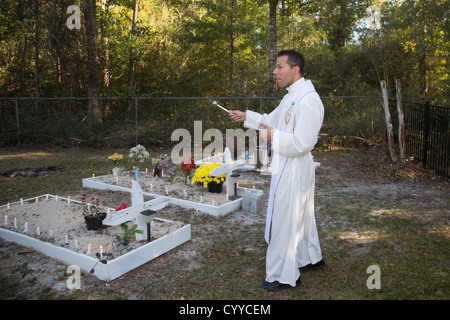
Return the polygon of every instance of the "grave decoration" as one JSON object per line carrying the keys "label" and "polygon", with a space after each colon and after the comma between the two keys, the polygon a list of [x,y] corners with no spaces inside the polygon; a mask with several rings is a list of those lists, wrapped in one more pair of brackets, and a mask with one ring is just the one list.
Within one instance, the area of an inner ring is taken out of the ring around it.
{"label": "grave decoration", "polygon": [[[148,201],[144,201],[140,187],[136,182],[132,191],[132,206],[118,211],[111,208],[101,208],[108,213],[103,222],[104,227],[98,231],[86,230],[83,219],[83,208],[87,205],[81,201],[48,194],[7,204],[0,206],[0,213],[4,216],[3,223],[0,227],[0,237],[7,241],[11,241],[36,250],[50,257],[67,264],[79,266],[82,270],[92,273],[101,280],[110,281],[157,257],[189,240],[191,236],[191,225],[156,217],[156,213],[163,209],[169,201],[165,199],[156,199]],[[127,225],[126,229],[133,230],[131,238],[129,233],[129,248],[116,248],[112,242],[118,238],[123,238],[127,235],[124,231],[123,225]]]}

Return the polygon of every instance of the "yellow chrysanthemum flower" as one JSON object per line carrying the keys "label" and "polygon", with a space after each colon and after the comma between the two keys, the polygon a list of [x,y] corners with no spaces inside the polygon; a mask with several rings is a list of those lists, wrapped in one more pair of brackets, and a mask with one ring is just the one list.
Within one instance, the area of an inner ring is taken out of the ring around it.
{"label": "yellow chrysanthemum flower", "polygon": [[215,168],[221,166],[221,164],[219,163],[205,163],[196,169],[194,176],[192,180],[192,184],[198,183],[203,185],[204,188],[208,187],[208,183],[214,182],[219,183],[224,181],[225,179],[225,175],[217,176],[219,177],[214,177],[210,176],[210,172]]}

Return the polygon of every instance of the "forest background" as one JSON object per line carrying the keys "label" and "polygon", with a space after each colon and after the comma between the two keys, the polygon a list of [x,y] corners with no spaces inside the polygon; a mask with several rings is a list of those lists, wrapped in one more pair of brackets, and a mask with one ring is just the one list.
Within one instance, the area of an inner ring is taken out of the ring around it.
{"label": "forest background", "polygon": [[[319,94],[327,97],[350,96],[381,96],[380,80],[387,82],[391,97],[395,97],[395,79],[401,79],[404,100],[429,101],[434,104],[447,105],[449,88],[449,3],[445,0],[399,0],[381,1],[334,0],[316,1],[284,0],[168,0],[65,0],[57,1],[35,0],[3,0],[0,5],[0,97],[188,97],[247,97],[268,96],[281,97],[285,92],[276,88],[271,75],[278,50],[295,48],[306,56],[305,77],[312,80]],[[109,106],[92,99],[86,101],[93,122],[103,122]],[[78,28],[69,28],[77,11],[67,10],[72,4],[80,8]],[[371,20],[369,6],[380,8],[380,21]],[[153,110],[168,117],[174,117],[169,108]],[[122,112],[133,109],[130,103]],[[35,113],[39,113],[35,102]],[[358,107],[364,108],[364,101]]]}

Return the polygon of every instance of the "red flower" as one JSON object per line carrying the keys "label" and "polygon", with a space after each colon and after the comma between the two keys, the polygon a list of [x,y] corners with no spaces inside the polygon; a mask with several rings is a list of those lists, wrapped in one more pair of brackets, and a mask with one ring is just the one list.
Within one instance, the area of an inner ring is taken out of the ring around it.
{"label": "red flower", "polygon": [[126,203],[122,203],[119,207],[115,209],[115,211],[119,211],[127,208],[127,207]]}
{"label": "red flower", "polygon": [[189,175],[192,170],[196,168],[196,167],[193,156],[191,159],[185,160],[187,161],[181,163],[180,168],[183,172],[185,175]]}

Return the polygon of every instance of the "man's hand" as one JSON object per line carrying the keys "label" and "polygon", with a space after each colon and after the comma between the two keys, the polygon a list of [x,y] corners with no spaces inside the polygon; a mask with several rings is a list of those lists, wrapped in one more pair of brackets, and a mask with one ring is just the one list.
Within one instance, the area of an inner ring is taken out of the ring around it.
{"label": "man's hand", "polygon": [[230,118],[236,122],[246,121],[246,113],[238,110],[231,110],[229,114]]}
{"label": "man's hand", "polygon": [[275,130],[271,127],[265,124],[262,123],[258,124],[266,129],[260,130],[260,135],[261,139],[267,142],[271,141]]}

